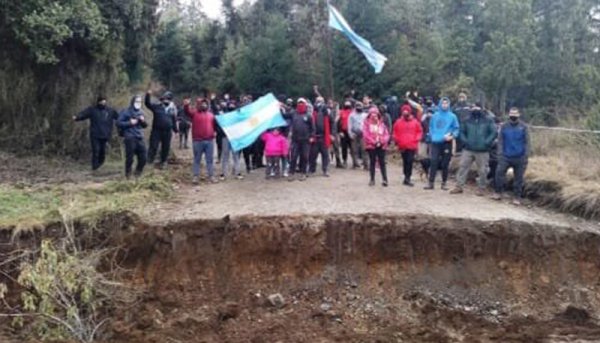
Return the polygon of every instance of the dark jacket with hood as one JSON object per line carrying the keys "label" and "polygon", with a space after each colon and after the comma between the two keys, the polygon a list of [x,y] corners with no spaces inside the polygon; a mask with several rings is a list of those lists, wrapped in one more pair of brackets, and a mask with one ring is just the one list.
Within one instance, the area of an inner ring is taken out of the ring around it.
{"label": "dark jacket with hood", "polygon": [[337,129],[335,123],[335,119],[332,115],[330,110],[328,108],[325,103],[321,103],[316,106],[315,110],[314,121],[315,129],[314,127],[315,136],[322,137],[326,135],[326,126],[325,121],[330,121],[328,126],[330,135],[337,134]]}
{"label": "dark jacket with hood", "polygon": [[112,130],[115,122],[118,118],[118,113],[113,109],[107,106],[101,107],[98,105],[89,107],[77,115],[75,120],[77,121],[90,120],[90,138],[109,140],[112,136]]}
{"label": "dark jacket with hood", "polygon": [[154,115],[153,119],[152,128],[154,130],[172,130],[177,133],[177,128],[176,121],[177,111],[176,107],[171,103],[168,107],[161,103],[152,103],[150,94],[145,94],[145,106],[152,111],[153,115]]}
{"label": "dark jacket with hood", "polygon": [[477,152],[488,152],[491,148],[497,136],[497,130],[493,120],[480,110],[471,113],[468,119],[463,122],[460,126],[460,139],[464,144],[464,148],[467,150]]}
{"label": "dark jacket with hood", "polygon": [[[122,136],[126,139],[130,138],[143,139],[143,129],[149,125],[144,121],[139,121],[139,118],[145,114],[141,109],[137,110],[134,107],[134,103],[137,97],[141,100],[141,96],[134,96],[131,100],[128,108],[121,111],[118,118],[117,125],[122,132],[124,132]],[[138,123],[135,125],[131,125],[131,119],[138,119]]]}
{"label": "dark jacket with hood", "polygon": [[308,113],[311,107],[304,104],[304,106],[299,104],[293,116],[291,125],[292,139],[295,141],[308,141],[314,132],[314,127],[312,118],[310,114]]}
{"label": "dark jacket with hood", "polygon": [[515,159],[519,158],[527,160],[529,155],[531,146],[528,126],[519,120],[516,122],[509,121],[503,124],[500,130],[498,140],[498,157],[505,158]]}
{"label": "dark jacket with hood", "polygon": [[441,143],[445,142],[445,136],[450,133],[454,139],[459,138],[460,132],[460,128],[458,120],[455,114],[450,109],[446,110],[442,110],[442,102],[447,100],[450,105],[450,102],[448,98],[441,98],[439,104],[438,108],[431,118],[429,124],[429,135],[432,143]]}

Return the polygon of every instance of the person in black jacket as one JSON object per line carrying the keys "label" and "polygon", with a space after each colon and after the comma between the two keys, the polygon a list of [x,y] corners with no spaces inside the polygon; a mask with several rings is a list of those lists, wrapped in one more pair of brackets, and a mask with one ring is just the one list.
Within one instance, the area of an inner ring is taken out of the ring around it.
{"label": "person in black jacket", "polygon": [[169,154],[172,136],[172,132],[178,133],[176,120],[177,114],[177,109],[173,101],[173,97],[172,93],[168,91],[161,96],[160,103],[153,103],[151,100],[151,91],[148,91],[145,97],[145,104],[147,108],[151,110],[154,116],[150,138],[148,154],[148,162],[153,164],[159,144],[161,147],[159,168],[163,169],[166,165]]}
{"label": "person in black jacket", "polygon": [[321,157],[323,177],[329,177],[328,169],[329,165],[329,149],[332,144],[332,136],[337,135],[337,132],[335,122],[330,110],[325,102],[323,97],[319,96],[316,101],[315,110],[311,117],[314,126],[310,149],[309,168],[310,175],[316,173],[317,165],[317,159],[320,154]]}
{"label": "person in black jacket", "polygon": [[310,147],[310,142],[314,133],[314,128],[312,116],[312,106],[310,106],[305,99],[300,98],[297,103],[297,107],[292,119],[291,126],[292,145],[293,147],[289,173],[289,180],[293,182],[297,164],[299,165],[299,170],[301,174],[299,178],[300,181],[304,181],[307,176],[307,162],[309,157]]}
{"label": "person in black jacket", "polygon": [[177,117],[179,136],[179,149],[188,149],[189,132],[191,127],[191,123],[189,118],[182,107],[178,107]]}
{"label": "person in black jacket", "polygon": [[134,155],[137,156],[137,163],[135,173],[135,177],[141,176],[146,162],[146,149],[144,141],[143,129],[147,127],[147,123],[142,110],[142,98],[139,94],[131,98],[130,106],[119,114],[117,125],[122,133],[126,156],[125,163],[125,175],[127,179],[130,179]]}
{"label": "person in black jacket", "polygon": [[105,161],[106,151],[106,146],[112,135],[112,130],[115,122],[118,118],[118,113],[112,108],[107,106],[107,101],[105,97],[101,96],[97,98],[97,102],[95,106],[91,106],[81,112],[77,115],[73,117],[74,121],[90,120],[90,136],[92,155],[92,170],[95,171],[101,167]]}

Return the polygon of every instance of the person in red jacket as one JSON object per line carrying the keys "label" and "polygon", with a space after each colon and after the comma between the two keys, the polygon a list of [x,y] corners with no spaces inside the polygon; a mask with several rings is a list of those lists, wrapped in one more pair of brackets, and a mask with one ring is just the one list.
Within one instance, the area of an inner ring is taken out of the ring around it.
{"label": "person in red jacket", "polygon": [[414,159],[418,150],[419,144],[423,134],[423,130],[421,124],[412,114],[412,110],[410,106],[404,105],[401,110],[402,114],[401,118],[394,123],[393,132],[393,137],[397,146],[401,153],[403,164],[404,180],[403,184],[406,186],[413,187],[414,185],[411,180]]}
{"label": "person in red jacket", "polygon": [[214,140],[216,136],[215,125],[215,117],[209,110],[208,100],[199,97],[196,101],[196,109],[191,108],[189,99],[184,99],[184,110],[191,120],[192,124],[193,153],[194,157],[193,168],[193,183],[198,185],[200,173],[200,164],[203,154],[205,155],[208,177],[211,182],[216,183],[216,179],[214,176],[214,166],[213,162],[214,156]]}

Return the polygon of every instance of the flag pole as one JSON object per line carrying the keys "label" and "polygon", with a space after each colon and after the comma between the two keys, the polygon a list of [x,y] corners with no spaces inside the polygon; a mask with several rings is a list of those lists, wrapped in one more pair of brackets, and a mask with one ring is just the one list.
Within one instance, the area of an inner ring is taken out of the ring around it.
{"label": "flag pole", "polygon": [[[332,31],[327,24],[326,28],[327,32],[329,63],[329,72],[330,94],[330,98],[333,99],[335,98],[335,94],[333,74],[333,35]],[[327,7],[327,19],[329,15],[329,0],[326,1]]]}

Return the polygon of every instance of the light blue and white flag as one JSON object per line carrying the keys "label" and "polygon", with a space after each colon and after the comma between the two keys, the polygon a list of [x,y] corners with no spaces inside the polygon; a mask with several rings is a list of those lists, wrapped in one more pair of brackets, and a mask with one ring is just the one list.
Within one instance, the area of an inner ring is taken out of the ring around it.
{"label": "light blue and white flag", "polygon": [[280,104],[273,94],[269,94],[260,98],[254,102],[235,111],[216,116],[217,122],[223,129],[234,151],[239,151],[253,144],[260,136],[264,132],[272,128],[286,126],[286,122],[281,114]]}
{"label": "light blue and white flag", "polygon": [[370,43],[355,32],[353,30],[341,14],[332,5],[328,3],[329,13],[329,27],[340,31],[346,35],[349,39],[365,56],[374,69],[377,74],[381,72],[387,60],[385,56],[374,50]]}

